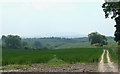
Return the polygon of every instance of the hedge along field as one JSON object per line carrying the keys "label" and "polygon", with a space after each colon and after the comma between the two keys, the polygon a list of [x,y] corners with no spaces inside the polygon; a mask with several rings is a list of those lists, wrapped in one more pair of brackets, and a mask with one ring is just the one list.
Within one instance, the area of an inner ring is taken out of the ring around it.
{"label": "hedge along field", "polygon": [[50,60],[56,58],[60,59],[64,61],[69,64],[74,63],[80,62],[81,63],[96,63],[98,62],[103,51],[101,48],[68,48],[70,49],[65,49],[49,50],[27,50],[17,49],[19,50],[15,49],[3,49],[2,54],[2,64],[3,66],[11,64],[29,64],[42,63],[46,63]]}

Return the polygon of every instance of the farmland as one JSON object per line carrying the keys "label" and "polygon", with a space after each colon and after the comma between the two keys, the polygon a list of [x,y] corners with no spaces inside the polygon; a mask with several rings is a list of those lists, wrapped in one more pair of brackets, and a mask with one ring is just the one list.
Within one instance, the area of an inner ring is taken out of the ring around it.
{"label": "farmland", "polygon": [[20,50],[12,49],[3,49],[2,54],[2,64],[3,66],[13,64],[21,64],[19,65],[26,64],[30,64],[43,63],[47,63],[51,60],[56,58],[68,64],[77,63],[77,62],[84,63],[95,63],[99,62],[101,54],[102,54],[103,50],[100,48],[70,48],[68,49],[51,50],[26,50],[18,49]]}
{"label": "farmland", "polygon": [[[43,47],[44,47],[44,46],[49,48],[52,49],[58,49],[73,48],[84,48],[91,47],[91,45],[89,41],[89,38],[88,37],[74,38],[61,38],[57,37],[59,38],[55,37],[52,38],[50,37],[46,38],[23,38],[22,41],[25,42],[23,41],[27,42],[28,45],[32,47],[34,47],[34,43],[35,41],[39,41]],[[107,37],[108,46],[109,45],[116,45],[118,44],[114,41],[114,37]]]}
{"label": "farmland", "polygon": [[[72,43],[65,43],[61,45],[60,45],[54,49],[58,49],[69,48],[84,48],[91,47],[91,45],[87,38],[84,38],[84,41],[80,41]],[[108,41],[107,40],[108,44],[107,46],[116,46],[117,44],[114,40],[114,38],[107,37]],[[78,40],[79,40],[79,39],[78,38]]]}

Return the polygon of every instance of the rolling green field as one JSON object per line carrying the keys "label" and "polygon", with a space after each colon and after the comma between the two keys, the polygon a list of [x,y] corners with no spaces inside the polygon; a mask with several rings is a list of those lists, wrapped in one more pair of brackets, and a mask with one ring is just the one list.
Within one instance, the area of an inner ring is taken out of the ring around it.
{"label": "rolling green field", "polygon": [[91,47],[90,42],[79,42],[77,43],[67,43],[58,47],[54,48],[56,49],[69,48],[82,48]]}
{"label": "rolling green field", "polygon": [[66,49],[52,50],[26,50],[18,49],[20,50],[12,49],[3,49],[2,54],[3,52],[2,57],[3,57],[2,60],[2,64],[3,66],[13,64],[22,64],[20,65],[25,64],[25,65],[28,64],[44,63],[47,63],[51,61],[51,60],[54,61],[56,59],[69,64],[80,62],[81,63],[95,63],[99,62],[100,57],[103,51],[101,48],[68,48],[70,49]]}
{"label": "rolling green field", "polygon": [[[66,43],[55,48],[56,49],[71,48],[86,48],[91,47],[91,45],[89,41],[85,41],[81,42],[71,43]],[[108,45],[107,46],[117,45],[117,44],[114,40],[113,38],[108,38],[107,43],[108,41]]]}
{"label": "rolling green field", "polygon": [[110,38],[107,40],[109,46],[110,45],[117,45],[117,41],[116,43],[114,39],[110,39]]}
{"label": "rolling green field", "polygon": [[[88,37],[74,38],[56,38],[52,37],[54,38],[30,38],[22,39],[22,41],[26,41],[27,42],[29,46],[34,47],[34,43],[35,41],[39,41],[43,47],[44,47],[44,46],[49,48],[50,49],[57,49],[72,48],[86,48],[91,47],[91,45],[89,41],[89,38]],[[108,46],[109,45],[116,45],[118,44],[114,41],[114,37],[107,37]]]}

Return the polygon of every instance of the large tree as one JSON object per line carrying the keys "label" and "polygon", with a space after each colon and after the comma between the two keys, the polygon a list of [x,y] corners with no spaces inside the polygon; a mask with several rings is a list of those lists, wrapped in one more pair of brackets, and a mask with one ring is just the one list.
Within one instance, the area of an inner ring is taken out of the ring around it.
{"label": "large tree", "polygon": [[105,18],[109,18],[109,15],[113,15],[111,17],[111,19],[114,19],[116,23],[115,28],[116,26],[116,30],[114,35],[115,37],[115,41],[118,42],[119,46],[120,44],[120,1],[118,2],[109,2],[109,0],[105,1],[105,2],[102,6],[103,10],[105,13]]}
{"label": "large tree", "polygon": [[6,38],[5,34],[4,36],[3,34],[1,40],[2,38],[2,42],[4,42]]}
{"label": "large tree", "polygon": [[5,44],[7,48],[21,48],[21,38],[19,36],[15,35],[8,35],[5,40]]}
{"label": "large tree", "polygon": [[102,35],[97,32],[93,32],[88,35],[89,39],[89,40],[91,43],[91,45],[94,44],[98,43],[102,45],[107,45],[107,38],[103,35]]}

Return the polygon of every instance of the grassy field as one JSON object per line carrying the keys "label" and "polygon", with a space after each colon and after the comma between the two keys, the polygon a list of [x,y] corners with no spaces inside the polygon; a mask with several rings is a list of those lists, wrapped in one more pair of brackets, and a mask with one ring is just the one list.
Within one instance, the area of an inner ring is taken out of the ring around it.
{"label": "grassy field", "polygon": [[[70,48],[86,48],[91,47],[91,45],[89,41],[84,41],[82,42],[70,43],[66,43],[59,46],[54,49],[57,49]],[[115,39],[112,38],[108,38],[108,42],[107,40],[108,44],[107,46],[112,46],[113,45],[114,46],[118,44],[113,40]]]}
{"label": "grassy field", "polygon": [[107,41],[109,46],[110,45],[117,45],[117,41],[116,43],[114,39],[109,39]]}
{"label": "grassy field", "polygon": [[[89,43],[89,38],[88,37],[74,38],[56,38],[52,37],[54,38],[30,38],[22,39],[22,41],[26,41],[27,42],[29,46],[34,47],[34,43],[35,41],[39,41],[43,47],[47,47],[51,49],[55,48],[56,49],[71,48],[86,48],[91,46],[90,41]],[[118,44],[114,41],[114,37],[107,37],[108,46],[109,45],[116,45]]]}
{"label": "grassy field", "polygon": [[22,64],[20,65],[24,64],[22,65],[26,64],[24,65],[29,64],[44,63],[49,63],[50,65],[51,61],[53,61],[57,59],[58,61],[62,61],[62,62],[70,64],[79,62],[82,63],[97,63],[99,60],[102,53],[102,49],[100,48],[70,48],[72,49],[68,48],[70,49],[66,49],[52,50],[26,50],[18,49],[20,50],[12,49],[3,49],[2,54],[3,52],[2,57],[3,57],[2,60],[2,64],[3,66],[13,64]]}
{"label": "grassy field", "polygon": [[[53,47],[57,47],[67,43],[76,43],[84,41],[88,41],[88,38],[87,37],[77,38],[67,38],[53,37],[49,37],[47,38],[30,38],[22,39],[22,41],[27,41],[28,45],[33,46],[34,42],[34,41],[38,41],[43,45],[41,46]],[[76,46],[76,48],[77,48],[77,47]]]}
{"label": "grassy field", "polygon": [[79,42],[77,43],[67,43],[56,48],[56,49],[67,48],[83,48],[90,47],[91,46],[89,42]]}

